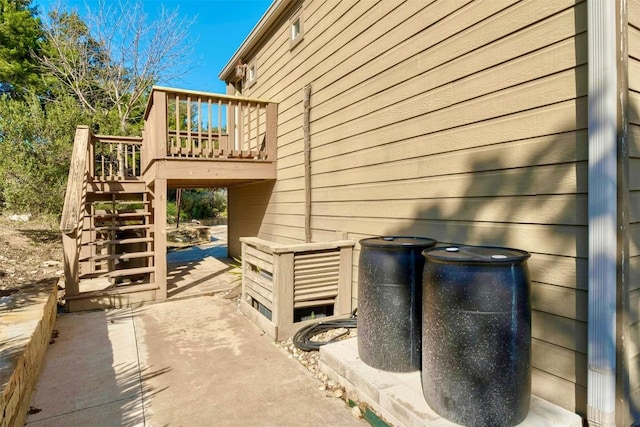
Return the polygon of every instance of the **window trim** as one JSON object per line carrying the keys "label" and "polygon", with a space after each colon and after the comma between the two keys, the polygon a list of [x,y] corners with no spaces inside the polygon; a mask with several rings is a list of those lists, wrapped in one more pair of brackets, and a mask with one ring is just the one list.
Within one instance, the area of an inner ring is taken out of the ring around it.
{"label": "window trim", "polygon": [[246,65],[245,76],[245,87],[250,87],[256,83],[257,81],[258,76],[257,61],[254,59]]}
{"label": "window trim", "polygon": [[[290,46],[290,50],[291,50],[301,43],[304,38],[304,23],[302,9],[301,7],[297,12],[295,12],[289,21],[289,30]],[[297,23],[297,32],[294,36],[294,30],[296,27]]]}

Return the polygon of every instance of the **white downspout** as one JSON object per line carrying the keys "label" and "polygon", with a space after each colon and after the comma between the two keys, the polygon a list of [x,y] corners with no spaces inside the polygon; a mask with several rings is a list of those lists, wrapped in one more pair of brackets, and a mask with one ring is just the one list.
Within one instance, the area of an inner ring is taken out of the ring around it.
{"label": "white downspout", "polygon": [[589,80],[588,105],[589,123],[588,134],[589,156],[589,275],[588,316],[588,356],[587,413],[589,424],[593,426],[615,426],[616,390],[616,336],[617,258],[617,113],[616,6],[617,1],[607,0],[588,0],[588,48]]}

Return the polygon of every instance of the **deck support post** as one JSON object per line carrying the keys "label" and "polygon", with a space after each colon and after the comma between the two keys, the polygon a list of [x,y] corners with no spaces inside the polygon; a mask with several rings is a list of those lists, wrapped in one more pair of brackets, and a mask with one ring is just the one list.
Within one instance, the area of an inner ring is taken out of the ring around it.
{"label": "deck support post", "polygon": [[158,288],[156,299],[163,300],[167,298],[167,264],[166,257],[167,249],[166,240],[167,192],[167,179],[155,179],[153,186],[153,226],[155,267],[154,272],[154,281]]}

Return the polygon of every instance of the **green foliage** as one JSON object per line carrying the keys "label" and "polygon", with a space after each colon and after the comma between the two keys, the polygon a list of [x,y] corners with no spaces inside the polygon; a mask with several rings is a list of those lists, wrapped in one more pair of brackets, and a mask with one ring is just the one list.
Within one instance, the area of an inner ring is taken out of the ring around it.
{"label": "green foliage", "polygon": [[72,97],[65,97],[53,102],[43,103],[34,95],[28,95],[24,101],[12,99],[5,95],[0,98],[0,201],[4,208],[13,211],[27,211],[33,213],[60,213],[62,207],[75,129],[79,124],[86,123],[88,119]]}
{"label": "green foliage", "polygon": [[231,281],[232,284],[237,283],[242,281],[242,259],[240,258],[233,257],[233,262],[228,265],[232,268],[229,272],[233,275],[233,279]]}
{"label": "green foliage", "polygon": [[217,191],[212,189],[197,189],[193,190],[187,190],[183,191],[181,205],[182,203],[182,208],[191,219],[201,219],[214,218],[218,216],[220,212],[226,209],[226,198],[221,191]]}
{"label": "green foliage", "polygon": [[[168,201],[167,204],[167,222],[172,224],[176,222],[177,210],[177,206],[175,201]],[[188,220],[187,215],[183,210],[181,210],[180,215],[180,221],[181,223]]]}
{"label": "green foliage", "polygon": [[38,61],[35,55],[39,53],[44,42],[41,23],[34,8],[29,7],[30,0],[0,0],[0,94],[9,94],[15,97],[21,97],[29,88],[33,89],[40,86],[42,82],[39,73]]}
{"label": "green foliage", "polygon": [[[225,189],[187,189],[182,191],[180,207],[181,213],[181,221],[184,219],[209,219],[222,216],[226,212],[227,204],[227,197]],[[176,200],[176,193],[174,189],[169,195],[170,202]],[[175,210],[173,214],[167,213],[168,218],[171,214],[175,219]]]}

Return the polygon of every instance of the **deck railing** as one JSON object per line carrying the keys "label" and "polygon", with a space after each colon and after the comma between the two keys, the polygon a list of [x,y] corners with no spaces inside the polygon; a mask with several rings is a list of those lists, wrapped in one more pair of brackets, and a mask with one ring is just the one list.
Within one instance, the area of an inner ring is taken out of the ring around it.
{"label": "deck railing", "polygon": [[267,161],[275,161],[277,105],[268,101],[242,97],[161,87],[154,87],[146,110],[145,117],[143,168],[156,159],[177,158],[214,159],[245,159]]}
{"label": "deck railing", "polygon": [[141,176],[141,161],[142,137],[128,137],[99,135],[95,135],[92,139],[90,146],[91,153],[90,156],[94,159],[90,173],[93,178],[102,180],[117,179],[135,179]]}

